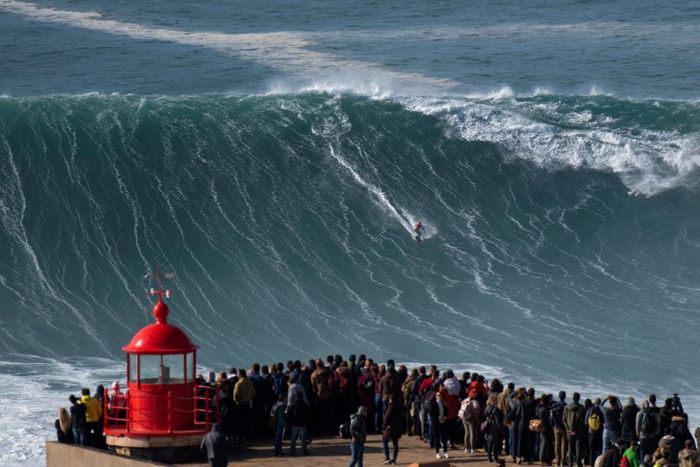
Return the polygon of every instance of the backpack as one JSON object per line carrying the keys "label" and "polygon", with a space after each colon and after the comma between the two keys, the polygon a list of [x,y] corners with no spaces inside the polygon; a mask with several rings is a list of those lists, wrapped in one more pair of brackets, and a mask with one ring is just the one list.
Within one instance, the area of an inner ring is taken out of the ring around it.
{"label": "backpack", "polygon": [[469,402],[466,407],[463,414],[463,419],[469,421],[476,420],[476,404]]}
{"label": "backpack", "polygon": [[598,432],[601,428],[601,420],[600,413],[596,410],[592,410],[588,418],[588,427],[591,432]]}
{"label": "backpack", "polygon": [[581,412],[583,409],[582,405],[577,404],[572,408],[571,413],[572,414],[571,419],[571,428],[574,432],[583,425],[583,421],[581,416]]}
{"label": "backpack", "polygon": [[656,419],[654,416],[654,414],[649,411],[644,410],[641,414],[640,419],[640,432],[646,435],[651,435],[655,433],[656,429]]}
{"label": "backpack", "polygon": [[339,436],[344,439],[351,439],[350,422],[349,420],[340,425],[339,430]]}
{"label": "backpack", "polygon": [[539,419],[534,418],[530,420],[529,425],[529,430],[536,433],[542,433],[545,431],[545,427],[541,420]]}
{"label": "backpack", "polygon": [[559,403],[555,403],[552,407],[550,413],[551,425],[554,427],[560,428],[562,425],[563,410],[564,408],[563,404]]}

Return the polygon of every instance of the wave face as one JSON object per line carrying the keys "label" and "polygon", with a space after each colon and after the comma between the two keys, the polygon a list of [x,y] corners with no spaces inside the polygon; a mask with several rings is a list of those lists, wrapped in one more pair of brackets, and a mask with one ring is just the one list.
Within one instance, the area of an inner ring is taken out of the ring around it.
{"label": "wave face", "polygon": [[[516,378],[628,390],[691,393],[700,383],[690,346],[697,343],[697,325],[700,320],[700,244],[698,150],[700,104],[687,101],[633,101],[604,96],[515,96],[383,99],[318,92],[254,96],[216,95],[172,98],[96,95],[0,99],[0,354],[10,370],[21,354],[45,362],[86,357],[121,361],[121,348],[139,328],[152,321],[143,275],[157,265],[176,273],[170,318],[202,346],[200,361],[213,367],[350,352],[408,361],[477,362]],[[412,240],[411,224],[419,219],[426,226],[426,241],[421,245]]]}

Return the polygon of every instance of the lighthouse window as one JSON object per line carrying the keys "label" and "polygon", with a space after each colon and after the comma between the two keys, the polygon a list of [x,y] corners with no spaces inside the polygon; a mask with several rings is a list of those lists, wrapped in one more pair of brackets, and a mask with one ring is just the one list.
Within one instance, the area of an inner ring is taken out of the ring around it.
{"label": "lighthouse window", "polygon": [[182,354],[176,354],[172,355],[163,355],[163,362],[164,372],[162,375],[162,384],[179,384],[184,382],[184,360]]}
{"label": "lighthouse window", "polygon": [[161,371],[161,355],[139,355],[140,365],[140,382],[148,384],[158,384],[159,382]]}
{"label": "lighthouse window", "polygon": [[129,354],[129,381],[136,382],[138,379],[138,355],[134,354]]}
{"label": "lighthouse window", "polygon": [[190,382],[194,381],[196,377],[196,371],[195,364],[194,353],[188,353],[186,356],[187,361],[186,361],[188,377],[187,378]]}

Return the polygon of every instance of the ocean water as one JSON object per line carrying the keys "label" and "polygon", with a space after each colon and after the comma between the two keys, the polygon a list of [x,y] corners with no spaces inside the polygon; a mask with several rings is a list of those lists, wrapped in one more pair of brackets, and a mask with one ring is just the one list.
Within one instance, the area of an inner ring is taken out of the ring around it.
{"label": "ocean water", "polygon": [[[700,5],[694,2],[493,2],[470,4],[463,2],[344,2],[335,6],[293,0],[252,5],[247,2],[0,1],[0,298],[0,465],[42,465],[44,440],[53,437],[53,420],[70,393],[123,378],[122,346],[152,318],[143,275],[158,265],[175,274],[170,320],[184,329],[200,347],[201,370],[352,352],[409,362],[439,362],[456,370],[474,369],[544,391],[579,390],[591,398],[609,393],[641,398],[653,391],[662,399],[679,392],[695,427],[700,423],[696,350],[700,315]],[[425,243],[413,242],[411,225],[421,219],[426,228]]]}

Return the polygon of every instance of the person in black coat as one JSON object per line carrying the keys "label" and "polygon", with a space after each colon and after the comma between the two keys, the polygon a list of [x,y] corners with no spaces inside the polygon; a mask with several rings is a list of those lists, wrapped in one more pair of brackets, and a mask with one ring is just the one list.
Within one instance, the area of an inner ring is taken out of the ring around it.
{"label": "person in black coat", "polygon": [[[447,406],[442,399],[442,395],[439,391],[435,393],[435,397],[430,404],[429,409],[429,415],[431,419],[433,441],[436,453],[436,458],[444,457],[445,458],[449,458],[448,451],[448,438],[449,436],[447,418]],[[441,456],[440,449],[442,443],[442,454]]]}
{"label": "person in black coat", "polygon": [[539,434],[539,459],[542,465],[551,464],[553,456],[553,430],[551,426],[550,396],[543,394],[540,398],[535,408],[534,418],[541,420],[542,431]]}
{"label": "person in black coat", "polygon": [[[382,431],[383,429],[383,445],[385,456],[385,464],[388,463],[396,464],[399,447],[399,440],[405,430],[405,407],[402,399],[398,396],[391,394],[388,407],[384,414]],[[389,457],[389,441],[392,441],[393,451],[393,456]]]}
{"label": "person in black coat", "polygon": [[693,436],[688,428],[687,422],[684,416],[680,415],[674,415],[670,424],[666,429],[664,435],[672,435],[678,442],[680,446],[684,446],[686,441],[694,442]]}
{"label": "person in black coat", "polygon": [[503,435],[505,431],[504,422],[504,414],[497,406],[497,397],[491,394],[487,401],[487,406],[484,412],[484,421],[487,422],[487,428],[485,432],[486,448],[489,462],[494,462],[500,464],[499,458],[502,444]]}
{"label": "person in black coat", "polygon": [[69,400],[72,404],[70,408],[71,424],[74,442],[75,444],[83,446],[87,440],[86,408],[74,395],[70,395]]}
{"label": "person in black coat", "polygon": [[200,445],[200,449],[206,456],[210,467],[226,467],[228,464],[228,456],[227,452],[226,437],[219,423],[214,423],[209,433],[204,436]]}
{"label": "person in black coat", "polygon": [[638,440],[636,432],[636,416],[640,409],[636,404],[634,398],[630,397],[627,404],[623,408],[621,417],[622,425],[621,436],[625,443],[625,449],[629,448],[632,444]]}
{"label": "person in black coat", "polygon": [[529,423],[534,417],[535,404],[534,397],[534,389],[530,388],[527,392],[526,396],[520,399],[514,406],[514,422],[517,426],[518,441],[516,451],[516,462],[520,464],[523,462],[531,463],[533,460],[533,450],[532,433],[529,428]]}

